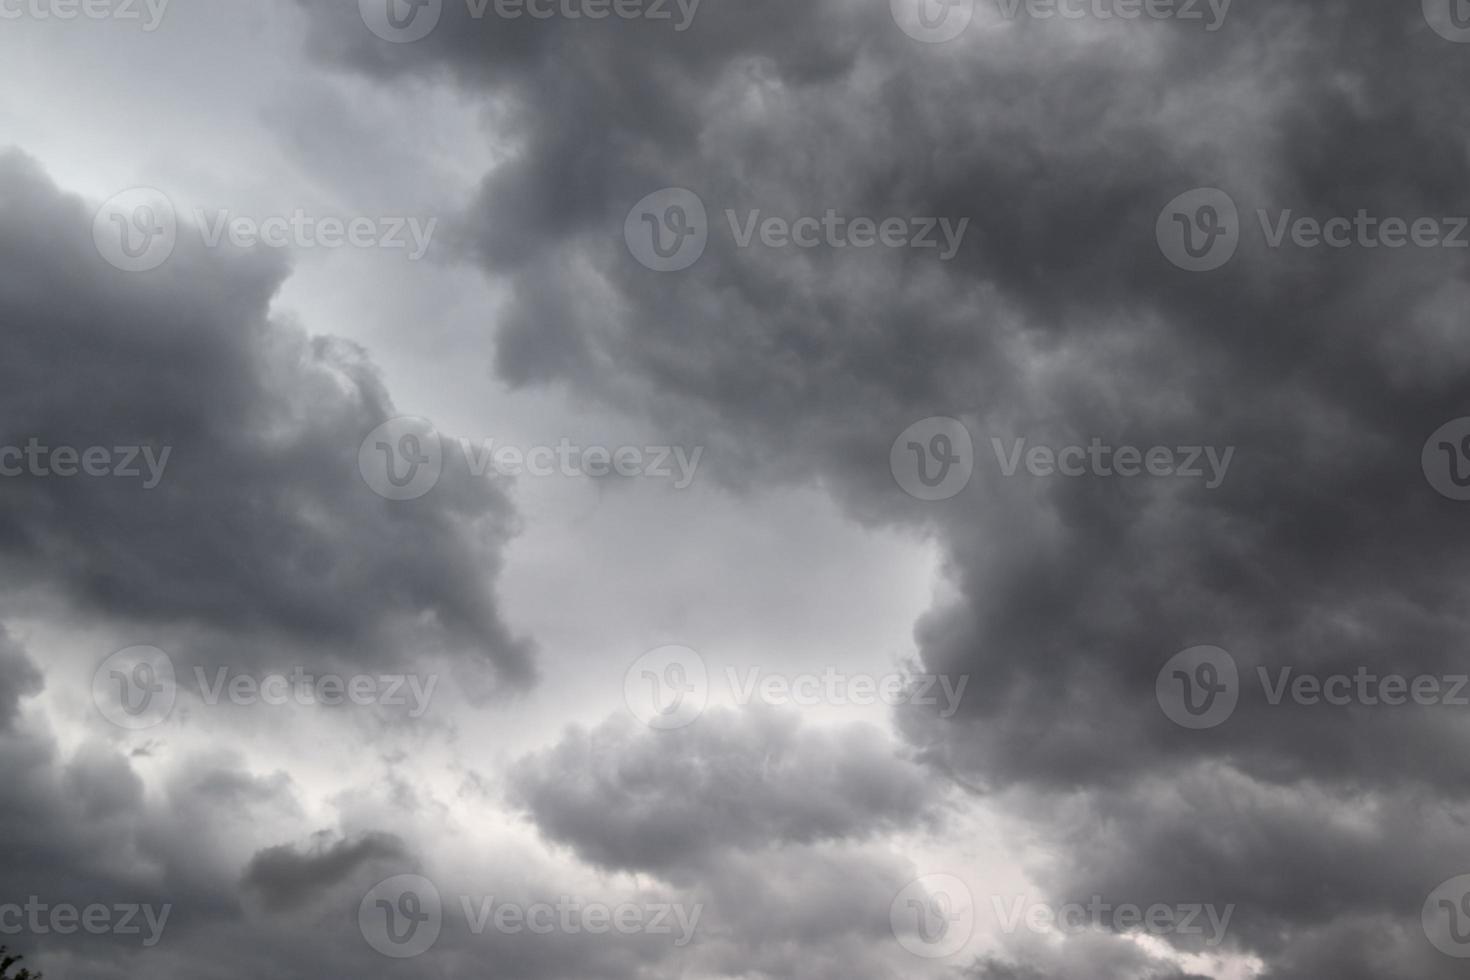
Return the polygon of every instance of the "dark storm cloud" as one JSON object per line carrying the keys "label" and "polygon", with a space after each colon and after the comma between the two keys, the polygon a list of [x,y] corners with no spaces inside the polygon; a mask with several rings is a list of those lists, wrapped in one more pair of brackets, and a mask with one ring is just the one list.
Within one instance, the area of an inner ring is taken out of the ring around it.
{"label": "dark storm cloud", "polygon": [[510,505],[494,482],[470,479],[451,453],[443,481],[424,499],[393,504],[372,493],[357,469],[358,446],[375,427],[399,413],[362,349],[270,319],[268,307],[287,270],[265,254],[222,257],[183,236],[167,265],[146,274],[127,274],[104,263],[92,241],[92,213],[79,200],[60,194],[28,160],[13,153],[0,158],[0,320],[6,324],[7,354],[0,369],[0,446],[142,447],[171,454],[153,489],[136,480],[25,475],[0,481],[0,545],[10,582],[57,586],[84,608],[133,623],[148,643],[171,631],[198,638],[197,657],[300,664],[302,655],[349,663],[381,663],[413,651],[446,651],[468,663],[488,664],[514,685],[533,677],[529,645],[510,634],[493,603],[494,578],[513,526]]}
{"label": "dark storm cloud", "polygon": [[246,888],[258,892],[267,905],[274,910],[288,909],[299,904],[319,891],[339,884],[360,867],[370,862],[407,857],[403,842],[392,835],[369,834],[355,840],[341,840],[325,844],[319,840],[306,854],[291,845],[281,845],[259,851],[247,865],[242,881]]}
{"label": "dark storm cloud", "polygon": [[[650,45],[649,33],[607,24],[455,22],[418,44],[387,45],[363,29],[353,4],[315,9],[318,43],[388,84],[408,73],[446,73],[493,101],[513,153],[467,218],[475,256],[516,290],[501,326],[500,373],[511,382],[566,381],[695,433],[709,446],[711,470],[738,484],[821,479],[864,520],[927,523],[945,544],[960,601],[935,609],[917,628],[928,669],[983,680],[949,721],[906,713],[901,721],[916,744],[969,785],[1048,792],[1119,806],[1131,816],[1108,835],[1111,887],[1172,895],[1216,888],[1203,869],[1237,870],[1217,886],[1242,903],[1246,946],[1268,957],[1268,977],[1377,968],[1348,962],[1322,938],[1349,915],[1415,965],[1413,976],[1448,976],[1450,962],[1403,938],[1435,880],[1430,862],[1466,852],[1462,825],[1439,830],[1438,807],[1462,813],[1470,786],[1464,710],[1272,706],[1244,698],[1229,724],[1206,733],[1168,723],[1154,702],[1154,676],[1174,652],[1202,642],[1229,648],[1248,678],[1259,667],[1348,672],[1451,673],[1464,663],[1465,563],[1455,535],[1463,514],[1428,486],[1418,465],[1424,439],[1465,407],[1464,254],[1449,249],[1267,249],[1254,212],[1445,217],[1470,213],[1464,177],[1467,110],[1453,95],[1470,79],[1470,55],[1427,29],[1419,4],[1238,2],[1221,32],[1206,34],[1183,24],[1032,22],[930,47],[911,42],[888,21],[884,4],[797,5],[770,20],[749,14],[748,4],[710,7],[709,20]],[[723,210],[972,218],[972,232],[955,261],[941,265],[930,252],[737,249]],[[1218,490],[1146,480],[1003,478],[989,441],[1237,447],[1229,477]],[[893,486],[886,458],[898,432],[931,414],[962,416],[976,436],[976,476],[965,497],[921,507]],[[1198,185],[1225,188],[1241,207],[1243,238],[1237,258],[1214,273],[1184,273],[1164,261],[1153,224],[1165,202]],[[620,239],[626,211],[648,191],[685,186],[711,211],[710,248],[691,270],[656,274],[633,261]],[[1221,771],[1282,797],[1281,811],[1217,854],[1241,829],[1196,796],[1161,806],[1156,780],[1208,780]],[[1318,806],[1391,807],[1397,832],[1356,848],[1303,846],[1300,828]],[[1049,882],[1060,896],[1092,880],[1099,844],[1088,830],[1069,829],[1069,856]],[[716,30],[721,8],[746,29]]]}
{"label": "dark storm cloud", "polygon": [[42,677],[39,671],[26,655],[24,650],[10,635],[8,631],[0,626],[0,733],[9,729],[17,717],[22,699],[39,692],[42,686]]}
{"label": "dark storm cloud", "polygon": [[797,715],[770,711],[713,711],[685,731],[659,732],[618,715],[592,730],[570,729],[558,745],[520,760],[509,774],[512,797],[525,807],[547,838],[572,847],[583,860],[611,869],[649,871],[680,880],[732,849],[749,851],[785,845],[863,839],[885,830],[906,829],[934,819],[938,787],[925,771],[895,756],[893,747],[874,729],[858,725],[832,730],[804,728]]}

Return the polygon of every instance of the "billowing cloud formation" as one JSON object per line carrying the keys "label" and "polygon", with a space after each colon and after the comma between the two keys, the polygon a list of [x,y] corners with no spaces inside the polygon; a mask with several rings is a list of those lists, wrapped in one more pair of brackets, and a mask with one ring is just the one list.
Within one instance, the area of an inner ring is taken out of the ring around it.
{"label": "billowing cloud formation", "polygon": [[590,731],[571,729],[557,746],[521,760],[509,775],[513,794],[550,839],[570,845],[585,860],[612,869],[654,872],[680,880],[722,858],[729,849],[750,853],[766,847],[860,839],[884,830],[909,829],[934,818],[937,786],[923,770],[894,756],[894,748],[875,730],[858,724],[834,730],[804,729],[797,715],[775,712],[712,712],[686,731],[659,733],[620,715]]}
{"label": "billowing cloud formation", "polygon": [[268,305],[287,270],[262,252],[224,257],[184,235],[166,266],[145,274],[125,273],[104,263],[93,242],[91,210],[59,192],[21,155],[0,157],[0,317],[7,325],[7,355],[0,370],[0,445],[7,447],[146,447],[160,464],[156,479],[42,478],[33,469],[0,482],[0,547],[11,583],[51,585],[84,608],[164,632],[194,630],[197,660],[230,657],[232,662],[393,662],[406,649],[438,651],[492,668],[509,684],[524,685],[533,675],[530,647],[508,631],[493,602],[494,577],[512,527],[511,507],[494,482],[472,479],[452,453],[439,486],[421,500],[394,504],[372,493],[358,470],[358,448],[372,430],[398,413],[363,350],[270,319]]}
{"label": "billowing cloud formation", "polygon": [[[916,631],[927,668],[978,679],[961,713],[948,721],[908,712],[901,724],[928,757],[981,791],[1020,788],[1065,850],[1048,877],[1057,898],[1086,898],[1094,886],[1147,900],[1224,898],[1241,906],[1233,942],[1265,959],[1265,977],[1452,976],[1455,964],[1415,938],[1421,902],[1464,852],[1467,722],[1462,708],[1270,704],[1256,670],[1445,676],[1463,664],[1465,580],[1456,506],[1427,485],[1418,458],[1429,433],[1462,413],[1468,359],[1456,326],[1465,295],[1463,253],[1447,248],[1270,246],[1279,216],[1437,218],[1470,213],[1464,173],[1465,108],[1450,97],[1470,76],[1466,52],[1429,29],[1417,3],[1237,4],[1216,33],[1186,22],[1003,21],[983,3],[967,35],[947,45],[919,45],[894,28],[884,4],[710,5],[687,35],[657,37],[649,24],[467,21],[451,3],[436,33],[416,44],[390,45],[361,30],[355,4],[313,5],[321,48],[378,79],[444,73],[493,104],[509,158],[485,177],[480,205],[466,218],[471,254],[516,297],[503,321],[498,370],[513,383],[564,380],[693,433],[711,447],[709,467],[733,483],[819,479],[864,519],[929,526],[946,547],[959,599],[932,610]],[[820,216],[830,207],[847,216],[970,218],[970,235],[950,263],[925,250],[741,247],[723,212]],[[1003,455],[1021,437],[1030,445],[1207,446],[1235,452],[1221,485],[1157,478],[1004,476]],[[975,476],[965,494],[945,504],[919,505],[894,486],[887,451],[908,424],[934,414],[961,417],[976,438]],[[1155,701],[1155,676],[1173,653],[1201,643],[1232,651],[1245,684],[1236,716],[1212,731],[1171,725]],[[651,273],[623,247],[622,220],[643,195],[669,185],[692,189],[710,212],[708,250],[683,273]],[[1205,275],[1173,267],[1154,238],[1166,203],[1198,186],[1224,189],[1240,208],[1241,246],[1229,265]],[[1339,847],[1303,846],[1324,808],[1353,813]],[[1368,931],[1393,960],[1343,954],[1350,925]],[[1098,821],[1069,824],[1055,814],[1076,798]]]}

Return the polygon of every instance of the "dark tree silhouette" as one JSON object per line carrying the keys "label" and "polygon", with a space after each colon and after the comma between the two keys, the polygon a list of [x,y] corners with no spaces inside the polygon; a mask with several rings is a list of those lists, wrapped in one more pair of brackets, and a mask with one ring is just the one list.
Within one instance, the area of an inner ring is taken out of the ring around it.
{"label": "dark tree silhouette", "polygon": [[9,955],[6,946],[0,946],[0,980],[42,980],[42,975],[25,969],[20,969],[18,973],[12,974],[10,970],[12,966],[19,963],[24,957]]}

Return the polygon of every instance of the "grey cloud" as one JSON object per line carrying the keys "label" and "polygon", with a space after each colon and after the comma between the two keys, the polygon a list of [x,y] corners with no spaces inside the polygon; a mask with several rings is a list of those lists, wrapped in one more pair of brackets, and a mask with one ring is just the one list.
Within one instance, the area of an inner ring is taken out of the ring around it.
{"label": "grey cloud", "polygon": [[520,760],[508,775],[512,798],[527,809],[543,834],[574,849],[584,860],[609,868],[650,871],[679,880],[702,876],[700,870],[724,851],[866,838],[882,831],[912,828],[937,821],[941,798],[939,786],[923,769],[903,760],[876,730],[856,724],[832,731],[803,727],[797,715],[767,710],[709,711],[690,728],[671,733],[652,730],[620,715],[591,730],[570,729],[558,745]]}
{"label": "grey cloud", "polygon": [[316,336],[270,318],[268,307],[287,270],[272,257],[212,255],[184,235],[168,264],[146,275],[127,275],[104,264],[91,241],[91,214],[79,200],[60,194],[26,159],[12,153],[0,160],[0,316],[8,323],[0,443],[87,446],[142,445],[173,450],[164,480],[152,490],[121,480],[6,479],[0,486],[0,542],[10,583],[52,583],[87,609],[142,625],[148,643],[167,633],[190,634],[200,660],[214,647],[233,660],[299,662],[299,655],[341,663],[382,663],[408,649],[435,650],[493,669],[508,686],[524,685],[534,677],[531,646],[504,625],[493,599],[494,580],[515,522],[508,501],[493,482],[472,479],[452,453],[436,491],[411,506],[395,506],[371,493],[357,470],[357,447],[376,426],[398,414],[366,353],[348,342]]}
{"label": "grey cloud", "polygon": [[403,842],[392,835],[368,834],[354,840],[340,840],[328,843],[319,840],[305,853],[290,844],[260,850],[247,865],[242,883],[247,888],[257,892],[271,910],[286,910],[298,905],[322,890],[337,885],[366,863],[407,857]]}
{"label": "grey cloud", "polygon": [[[486,178],[468,252],[516,291],[501,332],[499,372],[511,383],[566,382],[696,435],[711,448],[707,469],[736,486],[820,480],[862,520],[932,528],[946,549],[959,600],[930,611],[915,632],[928,669],[977,678],[961,713],[948,722],[906,711],[899,721],[927,758],[972,787],[1133,798],[1115,847],[1117,885],[1169,890],[1214,865],[1207,850],[1150,851],[1153,837],[1187,839],[1208,813],[1161,806],[1148,787],[1162,772],[1229,772],[1285,798],[1285,811],[1251,851],[1249,868],[1296,867],[1294,879],[1231,880],[1260,917],[1250,942],[1274,970],[1294,970],[1333,918],[1372,908],[1392,930],[1415,926],[1417,885],[1342,872],[1340,851],[1303,847],[1293,828],[1309,819],[1321,788],[1383,807],[1404,796],[1440,802],[1396,811],[1405,824],[1372,858],[1416,868],[1444,852],[1427,846],[1435,804],[1462,816],[1470,780],[1453,711],[1321,710],[1247,702],[1226,727],[1198,734],[1174,728],[1153,704],[1154,675],[1173,652],[1203,642],[1230,648],[1248,674],[1258,665],[1443,674],[1463,662],[1464,563],[1457,543],[1458,509],[1426,486],[1417,457],[1428,433],[1460,414],[1469,363],[1453,325],[1465,298],[1463,258],[1451,251],[1267,250],[1254,231],[1254,208],[1413,217],[1470,213],[1462,166],[1466,109],[1447,95],[1470,77],[1470,59],[1427,29],[1417,4],[1237,4],[1225,30],[1207,35],[1181,24],[1023,25],[932,48],[907,42],[878,4],[817,8],[752,34],[643,47],[644,37],[547,25],[516,56],[497,60],[490,26],[448,23],[422,45],[382,46],[329,9],[320,13],[318,38],[379,80],[440,72],[502,106],[518,153]],[[690,271],[662,276],[637,266],[620,242],[622,216],[644,193],[669,184],[695,189],[718,221],[721,208],[972,217],[972,233],[956,262],[941,267],[921,255],[740,250],[717,237]],[[985,457],[989,436],[1051,441],[1237,446],[1230,477],[1218,491],[1104,479],[1006,481]],[[886,466],[890,442],[912,420],[959,415],[978,437],[977,475],[963,498],[922,508],[898,493]],[[1208,277],[1179,272],[1161,257],[1152,230],[1161,207],[1184,189],[1225,187],[1241,206],[1247,235],[1233,263]],[[1088,877],[1088,842],[1068,840],[1076,880]]]}

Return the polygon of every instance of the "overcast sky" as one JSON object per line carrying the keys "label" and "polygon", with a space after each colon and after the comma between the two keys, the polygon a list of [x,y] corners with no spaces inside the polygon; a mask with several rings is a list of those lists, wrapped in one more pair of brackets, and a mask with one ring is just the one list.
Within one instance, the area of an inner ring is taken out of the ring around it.
{"label": "overcast sky", "polygon": [[1470,513],[1470,284],[1470,3],[1433,0],[0,0],[0,942],[48,979],[704,980],[1448,980],[1470,963],[1470,571],[1458,535]]}

